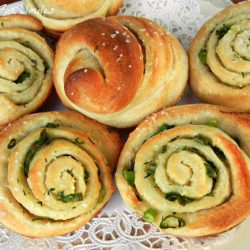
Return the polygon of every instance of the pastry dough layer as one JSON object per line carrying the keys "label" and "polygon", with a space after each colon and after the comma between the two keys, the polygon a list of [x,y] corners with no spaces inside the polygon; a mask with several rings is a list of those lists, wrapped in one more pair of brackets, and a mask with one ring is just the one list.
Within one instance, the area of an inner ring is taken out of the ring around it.
{"label": "pastry dough layer", "polygon": [[[180,236],[197,237],[217,234],[226,231],[240,223],[250,214],[250,193],[249,189],[250,181],[250,150],[249,137],[250,121],[248,116],[239,114],[229,109],[223,107],[201,104],[168,108],[151,115],[137,127],[135,131],[131,133],[122,151],[118,164],[116,176],[116,182],[123,199],[127,206],[138,214],[147,218],[148,213],[153,209],[154,217],[151,213],[151,222],[163,231]],[[132,178],[134,174],[134,185]]]}
{"label": "pastry dough layer", "polygon": [[175,37],[148,19],[129,16],[116,16],[118,17],[99,18],[88,20],[74,27],[63,35],[59,41],[56,51],[54,78],[55,87],[60,98],[65,105],[105,124],[117,127],[130,127],[136,125],[147,115],[163,107],[174,105],[179,99],[186,85],[188,69],[187,57],[183,48]]}
{"label": "pastry dough layer", "polygon": [[2,224],[16,232],[23,235],[36,238],[62,235],[76,230],[85,224],[100,211],[110,198],[114,190],[112,184],[111,171],[116,165],[121,147],[121,142],[117,133],[113,131],[109,132],[106,126],[100,124],[75,112],[49,112],[30,115],[20,119],[2,130],[0,136],[0,151],[1,155],[0,164],[0,220]]}
{"label": "pastry dough layer", "polygon": [[30,16],[24,15],[10,15],[8,16],[0,17],[0,102],[0,126],[4,125],[15,120],[24,115],[32,112],[39,108],[49,95],[52,88],[52,79],[53,59],[54,55],[44,38],[43,38],[36,33],[42,29],[42,25],[40,21]]}
{"label": "pastry dough layer", "polygon": [[220,105],[227,106],[239,111],[250,111],[250,103],[249,99],[250,91],[250,41],[250,1],[245,1],[227,8],[216,15],[204,24],[192,42],[189,51],[190,73],[190,83],[192,90],[196,96],[205,102]]}
{"label": "pastry dough layer", "polygon": [[117,14],[118,11],[122,4],[122,0],[76,0],[72,1],[62,0],[24,0],[24,7],[27,13],[39,19],[43,24],[46,29],[51,33],[55,35],[59,35],[63,32],[69,29],[73,26],[86,20],[97,17],[103,17]]}

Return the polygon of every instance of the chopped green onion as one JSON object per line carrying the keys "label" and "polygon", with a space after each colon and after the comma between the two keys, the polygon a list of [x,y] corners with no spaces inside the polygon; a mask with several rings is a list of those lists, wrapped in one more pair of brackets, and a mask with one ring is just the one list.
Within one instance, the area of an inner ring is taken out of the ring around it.
{"label": "chopped green onion", "polygon": [[9,149],[10,149],[16,146],[16,140],[14,137],[9,143],[7,147]]}
{"label": "chopped green onion", "polygon": [[208,121],[206,124],[207,126],[216,127],[218,126],[218,122],[214,120],[210,120],[212,121]]}
{"label": "chopped green onion", "polygon": [[156,162],[150,161],[152,162],[147,162],[143,164],[148,164],[148,166],[146,171],[147,175],[143,178],[147,178],[152,175],[152,177],[155,173],[157,166]]}
{"label": "chopped green onion", "polygon": [[147,222],[153,222],[158,213],[156,209],[152,208],[147,209],[144,213],[144,220]]}
{"label": "chopped green onion", "polygon": [[67,202],[72,202],[81,201],[83,200],[83,196],[82,193],[77,193],[66,195],[64,195],[64,191],[60,191],[62,192],[58,192],[57,195],[57,199],[61,201],[66,203]]}
{"label": "chopped green onion", "polygon": [[30,77],[30,73],[25,71],[17,78],[17,80],[15,82],[16,84],[23,83],[26,79]]}
{"label": "chopped green onion", "polygon": [[166,153],[167,151],[167,145],[164,145],[162,148],[161,154],[162,153]]}
{"label": "chopped green onion", "polygon": [[45,126],[45,128],[58,128],[59,126],[59,124],[53,123],[47,123]]}
{"label": "chopped green onion", "polygon": [[189,198],[185,196],[183,196],[176,192],[169,192],[171,193],[167,193],[165,196],[166,199],[170,201],[174,201],[178,200],[179,204],[183,206],[184,206],[189,203],[193,201],[194,199]]}
{"label": "chopped green onion", "polygon": [[202,51],[199,52],[199,57],[202,63],[205,64],[207,63],[207,49],[204,48],[200,50]]}
{"label": "chopped green onion", "polygon": [[134,171],[124,170],[123,173],[124,177],[127,181],[129,184],[129,185],[134,186],[135,180],[135,173]]}
{"label": "chopped green onion", "polygon": [[219,40],[220,39],[223,37],[224,37],[225,34],[229,31],[230,27],[230,26],[223,24],[223,25],[220,29],[216,30],[216,34]]}
{"label": "chopped green onion", "polygon": [[78,136],[76,139],[75,137],[75,142],[79,145],[80,145],[84,144],[84,140],[83,142]]}
{"label": "chopped green onion", "polygon": [[177,228],[184,227],[186,224],[184,220],[183,219],[173,215],[169,215],[169,216],[162,218],[162,220],[160,224],[160,228],[162,229],[173,228]]}
{"label": "chopped green onion", "polygon": [[194,137],[194,140],[199,143],[205,146],[210,146],[211,144],[209,140],[210,139],[208,139],[201,135],[198,135]]}
{"label": "chopped green onion", "polygon": [[205,165],[207,174],[210,178],[215,179],[217,178],[217,175],[216,168],[212,162],[205,162],[204,165]]}
{"label": "chopped green onion", "polygon": [[86,182],[89,178],[89,172],[86,170],[84,170],[84,179]]}
{"label": "chopped green onion", "polygon": [[155,131],[151,137],[153,137],[165,131],[166,130],[176,127],[173,125],[169,125],[165,123],[163,124]]}
{"label": "chopped green onion", "polygon": [[43,129],[40,134],[40,137],[35,141],[26,155],[24,161],[24,173],[25,177],[28,177],[29,169],[30,168],[30,164],[36,153],[38,151],[42,148],[42,146],[46,145],[50,143],[52,139],[48,133],[47,133],[46,129]]}

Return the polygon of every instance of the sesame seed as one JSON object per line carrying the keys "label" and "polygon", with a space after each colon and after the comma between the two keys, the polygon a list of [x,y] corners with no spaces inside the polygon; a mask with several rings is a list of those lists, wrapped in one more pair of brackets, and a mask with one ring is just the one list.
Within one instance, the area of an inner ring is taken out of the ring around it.
{"label": "sesame seed", "polygon": [[149,36],[149,33],[146,33],[146,36]]}
{"label": "sesame seed", "polygon": [[72,91],[70,95],[73,96],[74,94]]}
{"label": "sesame seed", "polygon": [[106,43],[105,42],[101,45],[106,46]]}
{"label": "sesame seed", "polygon": [[119,91],[120,91],[122,87],[120,86],[116,89]]}
{"label": "sesame seed", "polygon": [[121,33],[125,36],[127,33],[128,32],[125,32]]}
{"label": "sesame seed", "polygon": [[119,34],[119,31],[116,31],[116,34]]}
{"label": "sesame seed", "polygon": [[121,60],[121,58],[120,57],[116,59],[117,62]]}
{"label": "sesame seed", "polygon": [[102,36],[105,36],[105,33],[101,33]]}
{"label": "sesame seed", "polygon": [[129,68],[132,68],[132,65],[128,65]]}
{"label": "sesame seed", "polygon": [[111,38],[113,38],[113,40],[116,36],[116,34],[111,34]]}
{"label": "sesame seed", "polygon": [[130,40],[128,39],[126,39],[126,43],[130,43]]}
{"label": "sesame seed", "polygon": [[123,54],[120,54],[119,57],[123,57]]}
{"label": "sesame seed", "polygon": [[88,71],[88,69],[84,69],[84,73],[87,73]]}
{"label": "sesame seed", "polygon": [[118,49],[118,45],[116,45],[113,49],[114,51]]}

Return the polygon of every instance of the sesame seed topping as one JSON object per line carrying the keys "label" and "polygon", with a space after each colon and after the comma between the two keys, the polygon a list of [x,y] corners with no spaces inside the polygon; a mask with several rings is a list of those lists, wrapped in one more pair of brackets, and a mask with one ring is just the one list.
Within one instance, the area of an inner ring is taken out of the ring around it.
{"label": "sesame seed topping", "polygon": [[119,91],[121,90],[122,86],[120,86],[116,89]]}
{"label": "sesame seed topping", "polygon": [[119,31],[116,31],[116,34],[119,34]]}
{"label": "sesame seed topping", "polygon": [[120,54],[119,57],[123,57],[123,54]]}
{"label": "sesame seed topping", "polygon": [[84,73],[87,73],[88,71],[88,69],[84,69]]}
{"label": "sesame seed topping", "polygon": [[106,46],[106,43],[105,42],[101,45]]}
{"label": "sesame seed topping", "polygon": [[71,92],[70,95],[73,96],[74,94],[74,92]]}
{"label": "sesame seed topping", "polygon": [[128,39],[126,39],[126,43],[130,43],[130,40]]}
{"label": "sesame seed topping", "polygon": [[105,33],[101,33],[102,36],[105,36]]}
{"label": "sesame seed topping", "polygon": [[129,68],[132,68],[132,65],[128,65]]}
{"label": "sesame seed topping", "polygon": [[118,45],[116,45],[113,49],[114,51],[118,49]]}
{"label": "sesame seed topping", "polygon": [[121,60],[121,57],[120,57],[116,59],[117,62]]}
{"label": "sesame seed topping", "polygon": [[113,38],[113,40],[116,36],[116,34],[111,34],[111,38]]}

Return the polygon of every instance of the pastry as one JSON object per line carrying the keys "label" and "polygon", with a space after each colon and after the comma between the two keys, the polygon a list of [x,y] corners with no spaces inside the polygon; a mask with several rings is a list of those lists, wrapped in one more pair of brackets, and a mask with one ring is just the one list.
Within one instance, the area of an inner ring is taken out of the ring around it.
{"label": "pastry", "polygon": [[114,189],[112,185],[111,170],[115,167],[121,147],[121,142],[117,133],[113,131],[109,131],[106,126],[100,124],[75,112],[50,112],[30,115],[23,117],[1,131],[0,136],[0,222],[5,226],[22,235],[36,238],[47,237],[66,234],[76,230],[91,220],[103,207],[109,200]]}
{"label": "pastry", "polygon": [[37,34],[43,27],[40,21],[30,16],[24,15],[10,15],[6,16],[0,17],[0,126],[6,125],[7,123],[11,122],[24,115],[32,112],[39,108],[49,95],[53,86],[52,81],[53,53],[43,37]]}
{"label": "pastry", "polygon": [[43,24],[46,29],[51,33],[57,36],[63,32],[69,29],[73,26],[88,19],[97,17],[108,16],[117,14],[118,11],[122,4],[122,0],[84,0],[86,1],[78,0],[71,1],[59,0],[24,0],[24,7],[27,13],[39,19]]}
{"label": "pastry", "polygon": [[122,151],[118,164],[116,176],[116,183],[124,201],[128,207],[144,218],[145,221],[153,223],[162,231],[179,236],[192,237],[198,237],[218,234],[230,229],[243,221],[250,214],[250,157],[250,121],[249,116],[239,114],[227,108],[202,104],[168,108],[151,115],[132,132]]}
{"label": "pastry", "polygon": [[204,24],[192,42],[189,52],[190,70],[190,83],[193,93],[204,102],[231,107],[239,111],[250,111],[250,61],[250,49],[249,45],[250,31],[250,2],[247,1],[227,8],[215,16]]}
{"label": "pastry", "polygon": [[187,56],[182,46],[174,36],[151,21],[143,18],[128,16],[117,16],[113,17],[92,19],[79,24],[63,34],[57,45],[55,62],[54,81],[57,92],[63,103],[68,107],[76,110],[102,123],[116,127],[130,127],[136,125],[147,115],[165,106],[174,105],[179,99],[186,85],[188,70]]}

